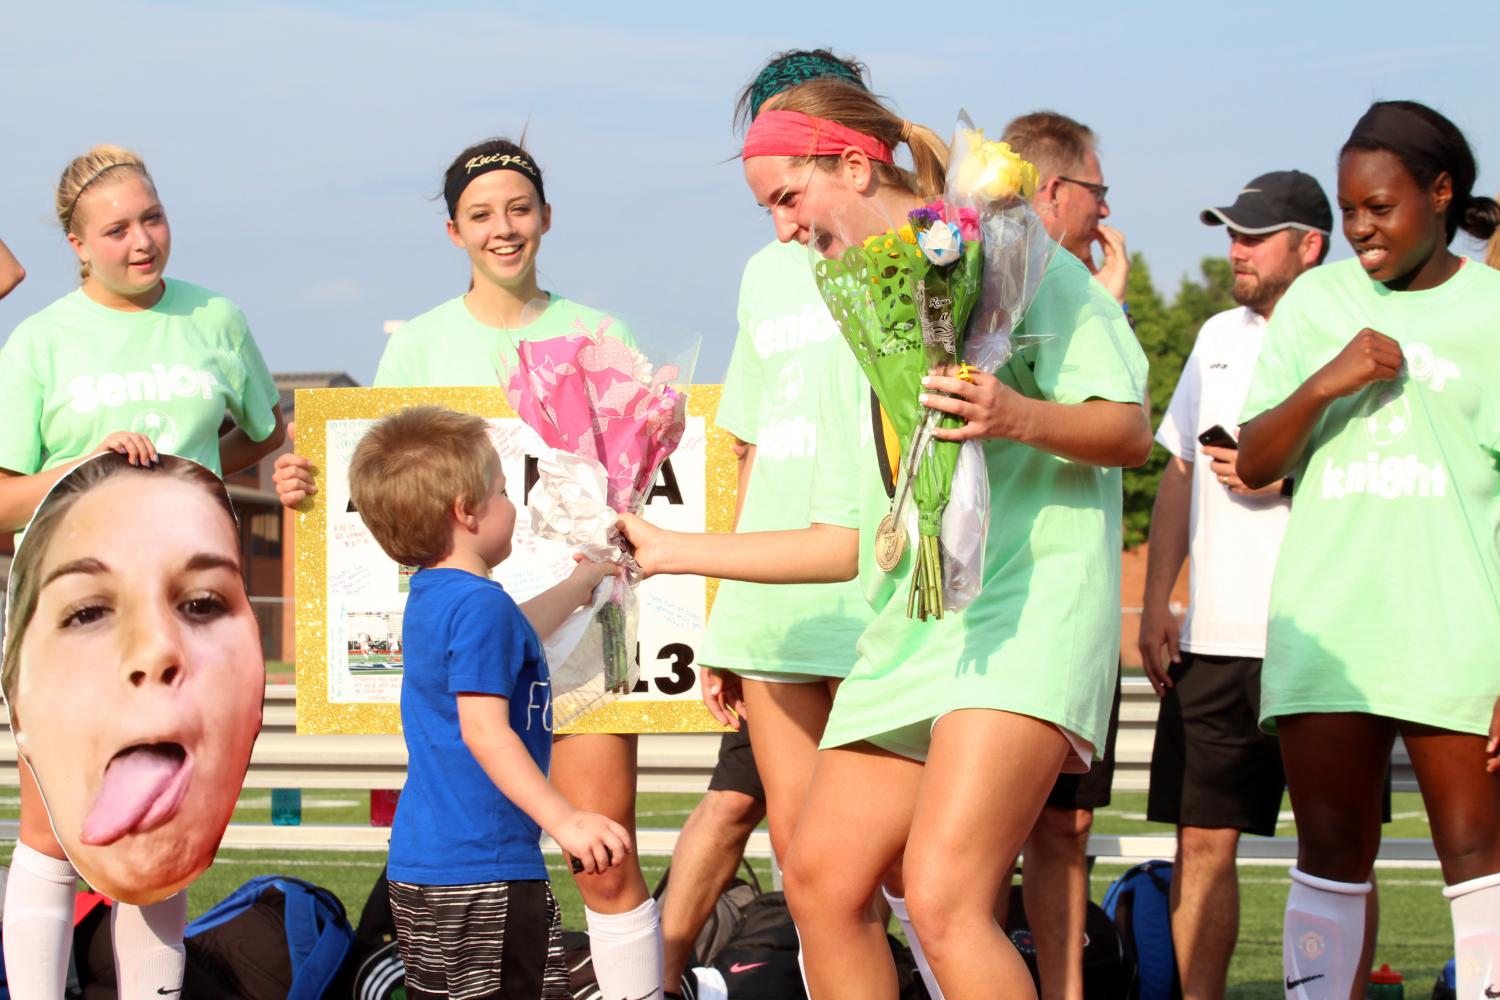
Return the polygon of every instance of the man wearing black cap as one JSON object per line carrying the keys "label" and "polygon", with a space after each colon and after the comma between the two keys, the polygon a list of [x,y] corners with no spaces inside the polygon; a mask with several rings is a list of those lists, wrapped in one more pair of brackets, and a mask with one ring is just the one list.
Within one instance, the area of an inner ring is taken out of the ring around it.
{"label": "man wearing black cap", "polygon": [[[1267,324],[1277,303],[1299,274],[1321,263],[1328,249],[1333,215],[1318,181],[1299,171],[1278,171],[1258,176],[1242,190],[1232,206],[1203,210],[1202,223],[1227,226],[1237,308],[1212,316],[1202,327],[1156,437],[1173,454],[1163,474],[1153,512],[1139,646],[1147,675],[1162,700],[1151,763],[1148,819],[1177,825],[1178,843],[1171,899],[1173,938],[1185,1000],[1223,997],[1238,929],[1237,844],[1242,831],[1274,835],[1285,784],[1277,740],[1259,730],[1260,681],[1272,571],[1291,505],[1286,482],[1253,491],[1235,473],[1237,417],[1246,397]],[[1169,605],[1170,594],[1185,559],[1192,559],[1187,617],[1180,627]]]}

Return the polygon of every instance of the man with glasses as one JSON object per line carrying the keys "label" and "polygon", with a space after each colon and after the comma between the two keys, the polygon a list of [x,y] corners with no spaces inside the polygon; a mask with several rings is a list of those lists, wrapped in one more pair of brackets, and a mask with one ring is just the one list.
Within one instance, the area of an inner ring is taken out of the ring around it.
{"label": "man with glasses", "polygon": [[[1086,775],[1060,775],[1025,845],[1023,885],[1025,915],[1036,947],[1036,960],[1043,1000],[1083,1000],[1084,929],[1089,889],[1087,846],[1095,809],[1109,805],[1114,770],[1120,696],[1118,687],[1104,746]],[[1130,264],[1123,235],[1100,222],[1110,214],[1093,131],[1072,119],[1052,111],[1038,111],[1019,117],[1006,126],[1003,140],[1038,169],[1039,184],[1032,202],[1052,239],[1083,262],[1123,307]],[[1009,900],[1004,892],[996,905],[996,916],[1003,926]],[[1093,244],[1102,248],[1102,261],[1095,263]]]}
{"label": "man with glasses", "polygon": [[[1014,151],[1037,166],[1041,180],[1032,202],[1053,240],[1084,263],[1122,306],[1125,302],[1129,263],[1124,236],[1117,230],[1101,223],[1110,213],[1093,131],[1071,118],[1051,111],[1038,111],[1019,117],[1008,124],[1003,138]],[[1093,246],[1099,244],[1103,260],[1095,263]]]}

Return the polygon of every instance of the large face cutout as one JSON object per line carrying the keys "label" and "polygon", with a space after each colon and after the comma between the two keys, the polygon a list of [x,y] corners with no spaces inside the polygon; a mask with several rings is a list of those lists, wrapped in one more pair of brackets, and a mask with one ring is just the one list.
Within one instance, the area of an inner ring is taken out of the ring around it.
{"label": "large face cutout", "polygon": [[[186,886],[211,863],[235,805],[261,723],[265,674],[258,629],[244,588],[237,531],[213,474],[170,456],[151,471],[125,467],[101,478],[92,464],[124,461],[108,455],[79,467],[48,495],[15,561],[31,582],[12,581],[13,620],[35,606],[26,621],[12,620],[6,672],[11,722],[23,757],[38,781],[55,832],[70,861],[93,887],[126,903],[144,904],[164,898]],[[51,504],[67,505],[54,523],[41,527]],[[80,474],[89,478],[83,491],[64,489]]]}

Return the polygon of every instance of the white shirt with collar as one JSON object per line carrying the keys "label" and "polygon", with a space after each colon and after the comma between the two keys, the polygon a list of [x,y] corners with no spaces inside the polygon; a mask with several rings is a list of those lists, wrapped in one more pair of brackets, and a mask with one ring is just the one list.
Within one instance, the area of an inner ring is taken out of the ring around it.
{"label": "white shirt with collar", "polygon": [[1198,654],[1260,658],[1264,656],[1268,603],[1278,550],[1288,519],[1291,501],[1281,496],[1249,497],[1234,494],[1217,481],[1197,436],[1218,423],[1238,439],[1237,418],[1245,401],[1267,326],[1265,318],[1243,306],[1211,316],[1202,327],[1155,438],[1175,456],[1192,464],[1189,532],[1190,598],[1181,638],[1182,648]]}

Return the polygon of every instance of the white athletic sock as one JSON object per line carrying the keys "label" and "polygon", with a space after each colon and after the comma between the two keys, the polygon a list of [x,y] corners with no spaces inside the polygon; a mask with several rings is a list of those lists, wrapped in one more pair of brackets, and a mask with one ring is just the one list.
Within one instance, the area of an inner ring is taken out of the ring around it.
{"label": "white athletic sock", "polygon": [[72,941],[76,873],[69,861],[56,859],[17,842],[6,883],[3,918],[3,949],[8,986],[12,996],[56,1000],[63,996]]}
{"label": "white athletic sock", "polygon": [[1500,994],[1500,872],[1446,887],[1444,893],[1450,903],[1456,946],[1456,962],[1457,974],[1456,995],[1460,998],[1475,998]]}
{"label": "white athletic sock", "polygon": [[144,907],[117,903],[112,908],[111,923],[119,997],[123,999],[178,995],[182,987],[185,959],[183,940],[187,914],[187,891],[183,890],[164,900]]}
{"label": "white athletic sock", "polygon": [[723,975],[718,969],[710,967],[697,967],[689,971],[689,975],[695,975],[696,1000],[729,1000],[728,987]]}
{"label": "white athletic sock", "polygon": [[1372,887],[1369,881],[1356,884],[1338,882],[1310,875],[1294,867],[1290,871],[1292,883],[1286,906],[1283,939],[1285,990],[1288,1000],[1348,1000],[1359,971],[1364,933],[1367,897]]}
{"label": "white athletic sock", "polygon": [[633,910],[616,914],[601,914],[585,907],[591,954],[602,1000],[649,1000],[662,996],[664,972],[663,942],[659,914],[654,900],[649,899]]}
{"label": "white athletic sock", "polygon": [[901,925],[911,950],[920,975],[932,1000],[943,1000],[943,995],[931,970],[913,926],[910,922],[904,898],[895,897],[882,886],[882,892],[891,909],[893,915]]}
{"label": "white athletic sock", "polygon": [[803,986],[805,995],[811,997],[812,992],[809,985],[806,972],[806,965],[804,955],[804,950],[800,935],[800,929],[794,924],[794,932],[796,933],[798,941],[798,947],[797,960],[799,968],[799,972]]}

